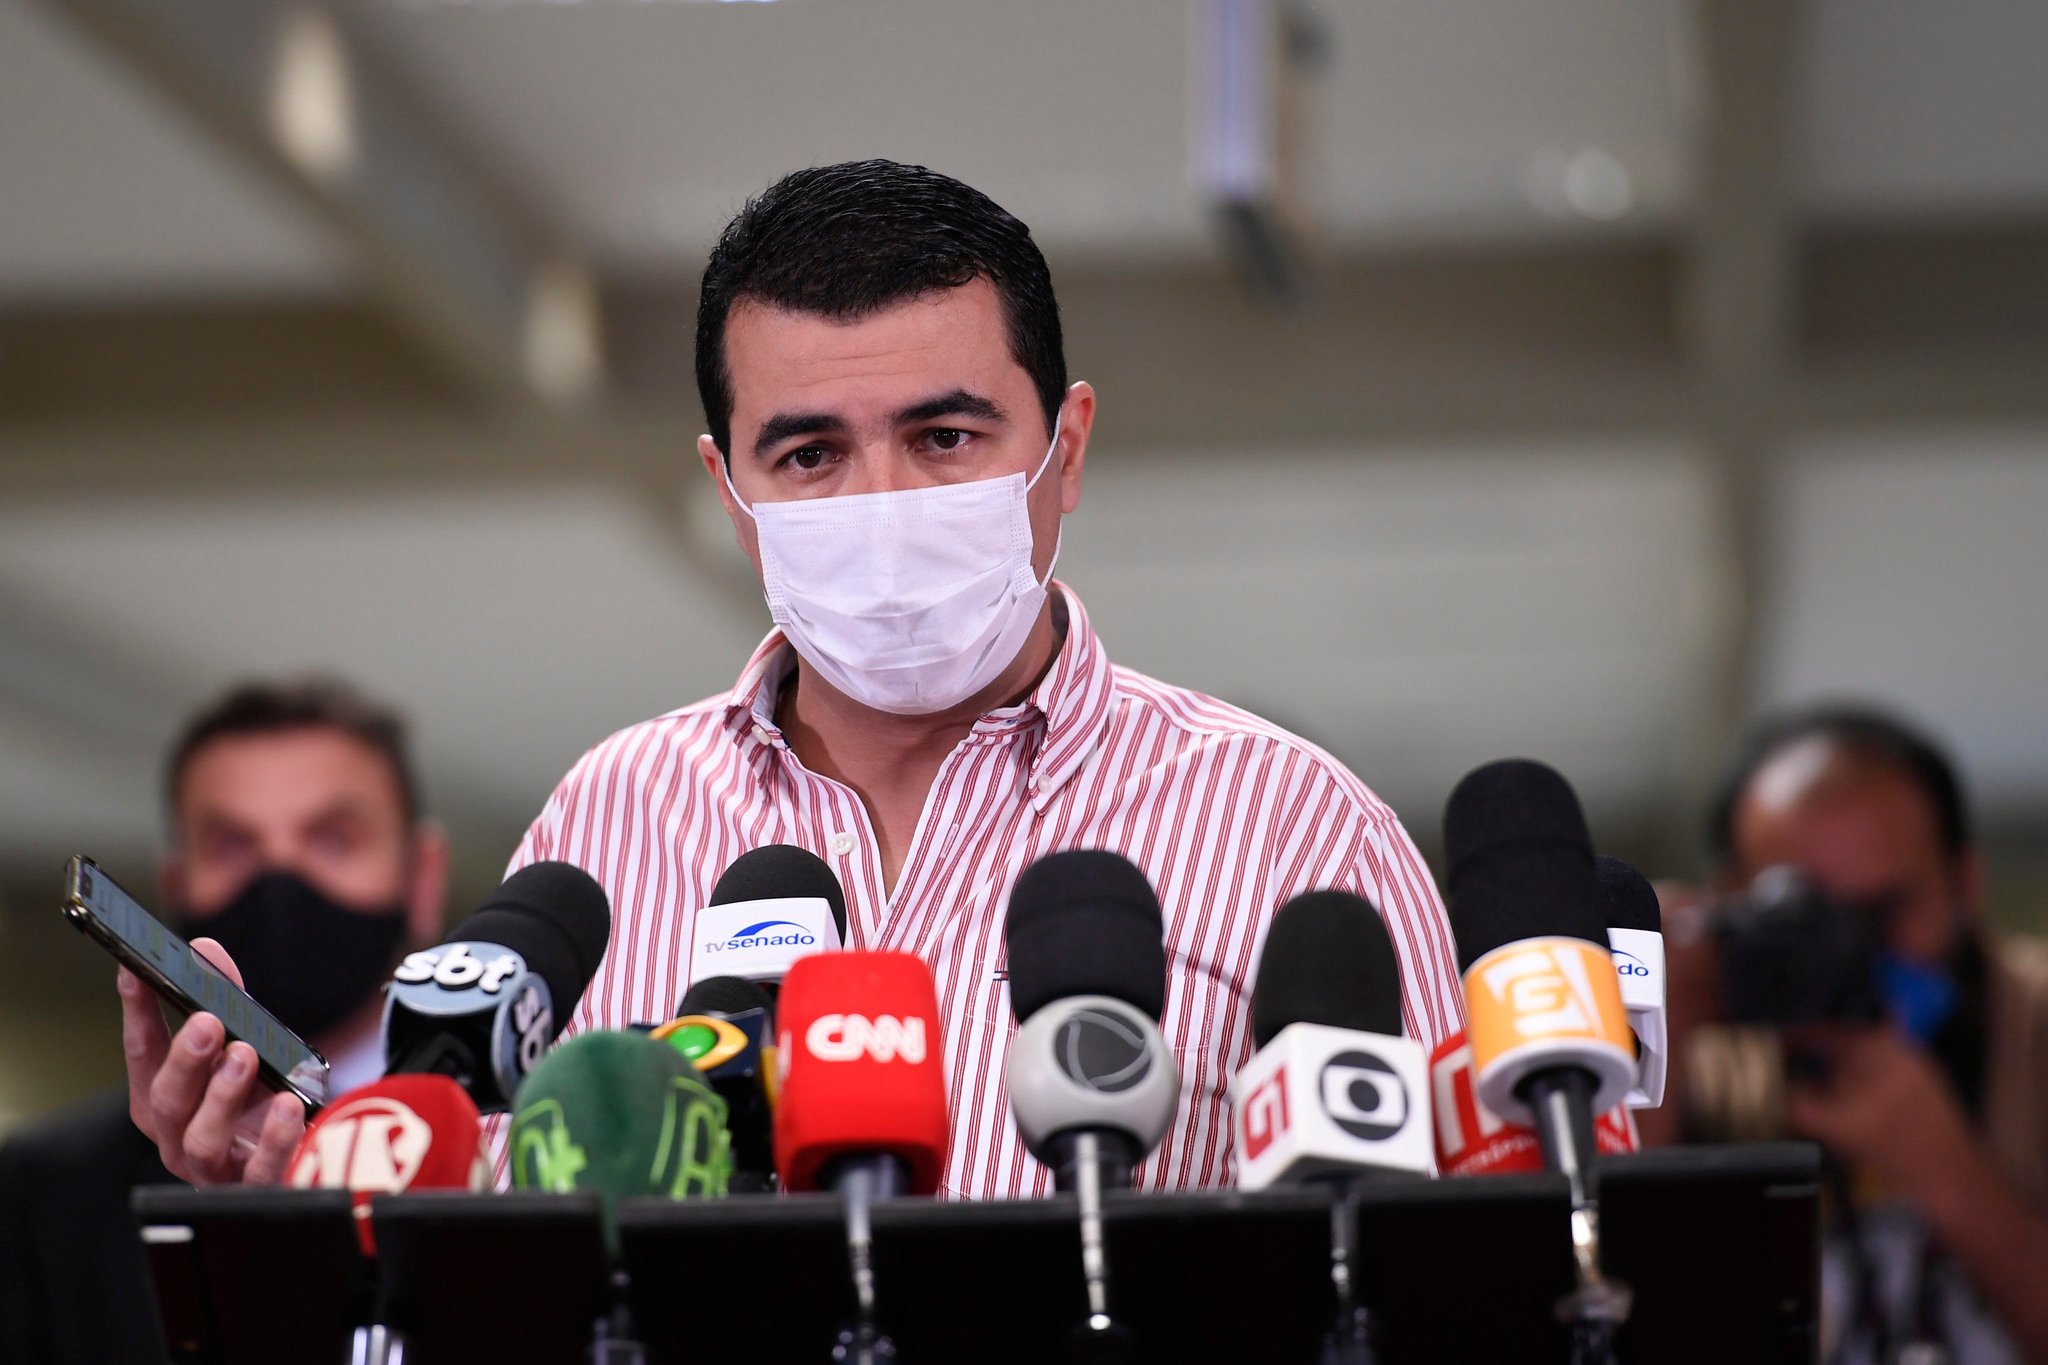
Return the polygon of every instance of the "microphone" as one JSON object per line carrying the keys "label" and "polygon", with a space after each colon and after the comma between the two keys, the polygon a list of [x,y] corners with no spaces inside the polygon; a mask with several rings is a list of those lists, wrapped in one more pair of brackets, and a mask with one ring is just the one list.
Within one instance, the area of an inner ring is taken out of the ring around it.
{"label": "microphone", "polygon": [[1173,1120],[1181,1087],[1175,1061],[1158,1028],[1166,989],[1162,914],[1156,894],[1140,869],[1112,852],[1073,850],[1050,854],[1023,870],[1011,892],[1005,927],[1007,978],[1019,1028],[1011,1041],[1004,1072],[1012,1113],[1027,1150],[1053,1171],[1057,1189],[1076,1193],[1088,1314],[1077,1330],[1075,1347],[1084,1359],[1118,1359],[1128,1352],[1129,1334],[1109,1313],[1107,1256],[1102,1219],[1102,1190],[1130,1187],[1133,1167],[1157,1147]]}
{"label": "microphone", "polygon": [[856,1322],[842,1331],[834,1359],[869,1365],[895,1360],[894,1346],[878,1327],[870,1213],[876,1198],[937,1192],[950,1130],[935,986],[930,970],[919,957],[899,952],[856,951],[801,957],[788,970],[777,1005],[779,1092],[774,1125],[775,1161],[785,1191],[833,1190],[844,1202],[847,1253],[856,1306]]}
{"label": "microphone", "polygon": [[685,975],[690,983],[716,976],[729,976],[760,983],[771,992],[800,957],[842,949],[845,937],[846,911],[843,889],[829,866],[819,857],[795,845],[773,844],[753,849],[734,861],[714,886],[709,905],[698,911],[693,920],[691,947]]}
{"label": "microphone", "polygon": [[1567,1178],[1577,1287],[1557,1308],[1573,1332],[1575,1360],[1612,1360],[1613,1334],[1629,1312],[1630,1292],[1601,1271],[1594,1116],[1617,1105],[1635,1081],[1635,1057],[1606,930],[1606,904],[1594,871],[1590,834],[1575,794],[1561,774],[1529,759],[1483,765],[1459,781],[1443,817],[1449,914],[1461,961],[1477,1099],[1498,1115],[1535,1126],[1547,1166]]}
{"label": "microphone", "polygon": [[603,890],[587,873],[565,862],[541,861],[515,872],[439,946],[406,955],[387,989],[382,1034],[388,1074],[439,1074],[459,1083],[483,1113],[504,1112],[521,1081],[555,1039],[594,975],[610,936],[610,906]]}
{"label": "microphone", "polygon": [[651,1036],[666,1043],[691,1062],[727,1106],[734,1167],[730,1188],[733,1193],[766,1192],[774,1187],[773,1120],[777,1094],[773,1013],[767,992],[757,984],[732,977],[710,977],[689,988],[676,1009],[678,1017],[653,1029]]}
{"label": "microphone", "polygon": [[415,1189],[488,1190],[493,1179],[477,1106],[454,1080],[434,1074],[387,1077],[356,1089],[319,1112],[305,1130],[286,1168],[286,1182],[294,1188],[349,1189],[359,1237],[366,1255],[375,1255],[370,1209],[372,1196]]}
{"label": "microphone", "polygon": [[630,1197],[702,1198],[725,1195],[731,1164],[726,1105],[681,1053],[646,1036],[626,1031],[600,1030],[573,1037],[544,1057],[519,1087],[507,1142],[514,1188],[545,1191],[594,1190],[601,1194],[609,1221],[618,1199]]}
{"label": "microphone", "polygon": [[1020,1028],[1011,1041],[1004,1074],[1013,1115],[1028,1150],[1053,1171],[1058,1190],[1073,1191],[1084,1165],[1094,1165],[1103,1184],[1128,1188],[1133,1167],[1159,1144],[1173,1120],[1181,1087],[1175,1061],[1158,1028],[1166,994],[1162,914],[1156,896],[1140,869],[1111,852],[1075,850],[1048,855],[1023,871],[1011,892],[1005,929],[1008,983]]}
{"label": "microphone", "polygon": [[[1536,1173],[1546,1169],[1542,1146],[1534,1127],[1507,1122],[1478,1100],[1473,1076],[1471,1047],[1462,1029],[1443,1040],[1431,1054],[1429,1066],[1434,1155],[1439,1173],[1448,1176]],[[1633,1153],[1640,1149],[1640,1136],[1626,1105],[1605,1110],[1594,1121],[1595,1148],[1601,1156]]]}
{"label": "microphone", "polygon": [[1654,889],[1641,872],[1619,859],[1603,856],[1595,859],[1595,876],[1606,899],[1608,938],[1620,983],[1621,995],[1637,1051],[1637,1080],[1623,1100],[1631,1108],[1656,1108],[1662,1103],[1669,1052],[1664,951],[1661,930],[1661,909]]}
{"label": "microphone", "polygon": [[774,1130],[775,1164],[785,1191],[840,1189],[848,1173],[860,1167],[875,1173],[878,1195],[936,1193],[950,1134],[935,986],[929,967],[915,955],[895,952],[854,951],[803,958],[792,964],[777,1003],[776,1065],[780,1072]]}
{"label": "microphone", "polygon": [[1252,1001],[1252,1032],[1259,1049],[1232,1082],[1238,1185],[1247,1189],[1371,1175],[1428,1176],[1432,1157],[1424,1054],[1419,1044],[1401,1036],[1399,963],[1382,918],[1367,901],[1339,890],[1297,895],[1277,911],[1262,951]]}

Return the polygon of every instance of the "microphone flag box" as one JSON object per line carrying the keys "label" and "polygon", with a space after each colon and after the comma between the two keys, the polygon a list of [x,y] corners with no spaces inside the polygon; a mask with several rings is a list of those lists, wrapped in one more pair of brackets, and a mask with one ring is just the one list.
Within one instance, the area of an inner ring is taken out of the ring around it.
{"label": "microphone flag box", "polygon": [[796,960],[818,953],[839,951],[843,945],[829,902],[821,897],[792,897],[733,902],[700,908],[694,918],[688,977],[691,983],[713,976],[730,976],[752,981],[780,982]]}
{"label": "microphone flag box", "polygon": [[1254,1190],[1326,1175],[1362,1174],[1374,1170],[1427,1176],[1432,1165],[1426,1066],[1420,1045],[1409,1039],[1298,1022],[1280,1031],[1239,1073],[1232,1083],[1238,1186]]}
{"label": "microphone flag box", "polygon": [[1637,1082],[1623,1100],[1631,1108],[1657,1108],[1663,1100],[1669,1047],[1666,1010],[1666,982],[1663,934],[1651,930],[1609,927],[1608,935],[1621,986],[1621,995],[1628,1022],[1640,1046]]}
{"label": "microphone flag box", "polygon": [[[1451,1176],[1542,1172],[1546,1166],[1536,1129],[1504,1120],[1480,1100],[1474,1080],[1472,1047],[1462,1031],[1446,1038],[1431,1055],[1430,1069],[1435,1158],[1441,1174]],[[1627,1107],[1615,1106],[1597,1116],[1594,1126],[1596,1149],[1601,1156],[1636,1152],[1639,1148],[1639,1137]]]}

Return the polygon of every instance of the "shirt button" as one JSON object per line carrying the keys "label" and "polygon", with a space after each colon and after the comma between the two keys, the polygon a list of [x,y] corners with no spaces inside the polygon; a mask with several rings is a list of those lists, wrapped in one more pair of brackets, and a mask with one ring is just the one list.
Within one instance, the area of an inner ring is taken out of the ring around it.
{"label": "shirt button", "polygon": [[773,744],[773,736],[765,727],[757,723],[752,728],[752,734],[756,741],[764,745]]}
{"label": "shirt button", "polygon": [[852,834],[841,832],[833,835],[831,841],[831,848],[836,855],[843,857],[850,855],[853,851],[855,842]]}

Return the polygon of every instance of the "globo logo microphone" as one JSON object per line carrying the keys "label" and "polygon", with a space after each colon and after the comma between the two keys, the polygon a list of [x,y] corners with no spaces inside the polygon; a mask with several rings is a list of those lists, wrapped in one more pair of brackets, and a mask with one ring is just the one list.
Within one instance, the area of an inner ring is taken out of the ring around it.
{"label": "globo logo microphone", "polygon": [[1410,1109],[1406,1087],[1393,1067],[1381,1059],[1360,1051],[1341,1053],[1324,1064],[1320,1079],[1320,1094],[1324,1111],[1339,1128],[1362,1141],[1380,1141],[1395,1135],[1407,1121]]}

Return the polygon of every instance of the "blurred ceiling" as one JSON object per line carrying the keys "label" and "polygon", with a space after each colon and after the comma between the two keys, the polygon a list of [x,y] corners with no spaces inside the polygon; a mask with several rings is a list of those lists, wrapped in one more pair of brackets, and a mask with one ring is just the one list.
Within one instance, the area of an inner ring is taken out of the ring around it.
{"label": "blurred ceiling", "polygon": [[1104,394],[1090,489],[1064,565],[1123,661],[1254,705],[1335,750],[1425,828],[1460,770],[1511,749],[1557,760],[1615,823],[1678,834],[1712,756],[1744,706],[1864,681],[1945,714],[2002,803],[2048,809],[2048,751],[2011,747],[2048,649],[1989,604],[1943,640],[2006,645],[1969,684],[1885,652],[1872,583],[1936,617],[1955,579],[1855,565],[1873,542],[1941,561],[1910,509],[1954,497],[1952,528],[2048,490],[2009,469],[2039,462],[2048,409],[2048,12],[2024,0],[1547,0],[1361,0],[1313,5],[1282,94],[1306,112],[1288,152],[1309,283],[1291,307],[1263,301],[1237,277],[1195,176],[1207,11],[1199,3],[589,0],[251,0],[201,11],[144,0],[0,0],[0,863],[37,864],[84,841],[145,848],[153,834],[155,752],[182,709],[242,670],[337,666],[413,709],[430,788],[489,864],[574,755],[611,729],[727,684],[764,617],[693,460],[689,336],[695,272],[725,217],[784,169],[861,155],[923,161],[964,177],[1031,222],[1059,274],[1075,368]]}

